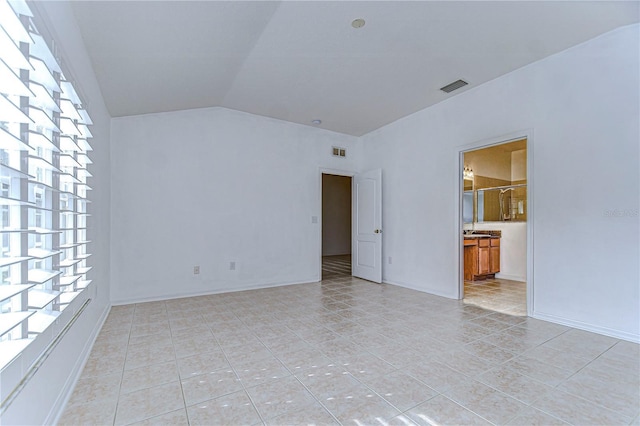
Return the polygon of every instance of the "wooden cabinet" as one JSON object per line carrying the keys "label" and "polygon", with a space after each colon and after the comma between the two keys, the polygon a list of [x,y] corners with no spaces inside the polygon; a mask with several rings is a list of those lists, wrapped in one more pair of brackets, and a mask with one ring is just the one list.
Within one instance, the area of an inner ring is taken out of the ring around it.
{"label": "wooden cabinet", "polygon": [[468,281],[487,278],[500,271],[500,238],[464,238],[464,280]]}
{"label": "wooden cabinet", "polygon": [[485,275],[490,273],[490,239],[479,239],[477,244],[478,250],[478,266],[477,270],[473,275]]}
{"label": "wooden cabinet", "polygon": [[478,259],[478,255],[477,244],[475,240],[465,239],[464,242],[464,281],[470,281],[474,279],[474,273],[477,269]]}
{"label": "wooden cabinet", "polygon": [[500,272],[500,238],[491,238],[490,241],[489,267],[489,273],[494,274]]}

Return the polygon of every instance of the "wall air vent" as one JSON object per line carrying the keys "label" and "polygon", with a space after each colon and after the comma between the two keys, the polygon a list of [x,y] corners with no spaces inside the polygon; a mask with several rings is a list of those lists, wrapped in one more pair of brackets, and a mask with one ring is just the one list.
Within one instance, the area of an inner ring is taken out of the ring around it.
{"label": "wall air vent", "polygon": [[337,147],[332,147],[332,150],[333,156],[344,157],[346,157],[346,150],[345,148]]}
{"label": "wall air vent", "polygon": [[447,85],[439,89],[447,93],[449,93],[467,85],[469,84],[465,81],[460,79]]}

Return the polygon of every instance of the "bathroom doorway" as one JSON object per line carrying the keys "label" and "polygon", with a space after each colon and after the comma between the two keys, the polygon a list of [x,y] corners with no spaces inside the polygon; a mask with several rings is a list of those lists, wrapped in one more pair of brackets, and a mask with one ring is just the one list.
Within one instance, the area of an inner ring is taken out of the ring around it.
{"label": "bathroom doorway", "polygon": [[321,253],[322,257],[321,278],[323,280],[351,277],[352,273],[351,255],[352,251],[352,177],[322,173],[322,244]]}
{"label": "bathroom doorway", "polygon": [[526,316],[530,311],[528,300],[529,261],[528,248],[530,202],[529,198],[528,159],[528,137],[523,137],[461,151],[461,215],[460,240],[462,244],[460,294],[465,304],[513,316]]}

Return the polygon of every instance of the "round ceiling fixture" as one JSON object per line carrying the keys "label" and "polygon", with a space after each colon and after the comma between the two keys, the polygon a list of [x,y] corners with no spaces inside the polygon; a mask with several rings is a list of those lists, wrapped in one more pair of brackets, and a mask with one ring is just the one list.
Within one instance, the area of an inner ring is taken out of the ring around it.
{"label": "round ceiling fixture", "polygon": [[312,119],[312,124],[319,125],[323,122],[322,121],[318,119],[314,119],[313,121]]}
{"label": "round ceiling fixture", "polygon": [[354,28],[358,29],[363,27],[365,24],[366,23],[364,19],[359,18],[354,20],[353,20],[351,24],[353,28]]}

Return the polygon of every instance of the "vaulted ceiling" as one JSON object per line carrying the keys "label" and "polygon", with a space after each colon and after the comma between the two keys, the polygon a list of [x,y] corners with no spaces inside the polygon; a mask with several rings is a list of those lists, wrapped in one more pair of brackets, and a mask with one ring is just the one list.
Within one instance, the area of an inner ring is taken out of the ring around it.
{"label": "vaulted ceiling", "polygon": [[[77,1],[72,4],[109,111],[113,117],[215,106],[220,106],[308,125],[314,120],[322,120],[318,127],[358,136],[524,66],[621,26],[639,22],[639,3],[635,1],[496,1],[388,1]],[[458,79],[463,79],[470,84],[449,95],[438,89]],[[352,26],[352,20],[362,18],[367,24],[357,29]]]}

